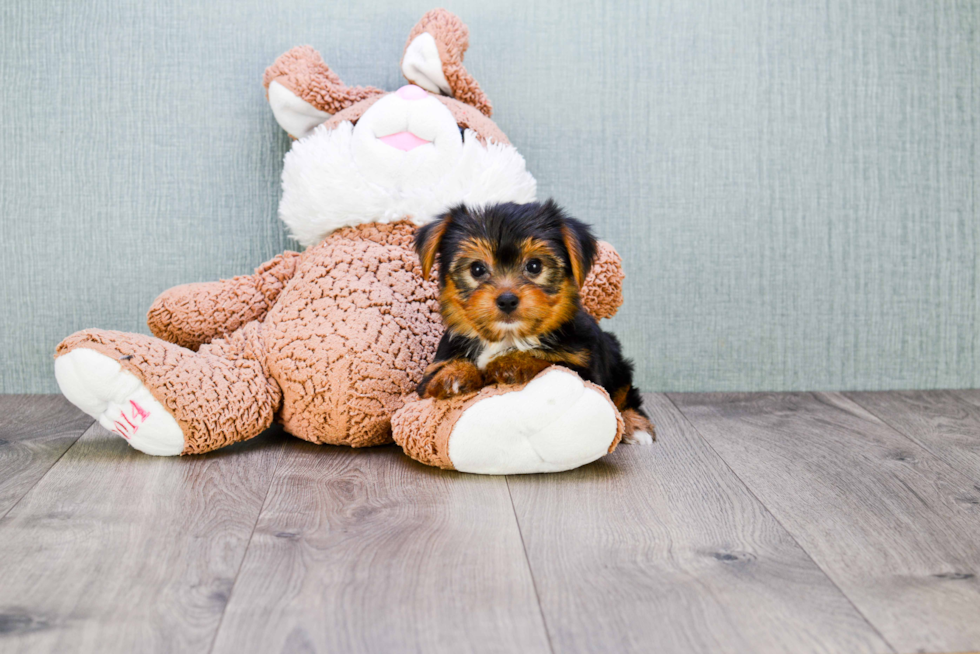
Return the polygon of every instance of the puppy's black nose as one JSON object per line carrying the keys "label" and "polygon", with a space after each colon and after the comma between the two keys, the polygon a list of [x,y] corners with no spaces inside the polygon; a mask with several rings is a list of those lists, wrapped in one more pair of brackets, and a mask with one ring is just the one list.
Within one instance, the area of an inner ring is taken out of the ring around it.
{"label": "puppy's black nose", "polygon": [[517,307],[519,303],[519,299],[517,295],[511,292],[506,292],[497,297],[496,302],[497,307],[502,311],[509,314],[513,312]]}

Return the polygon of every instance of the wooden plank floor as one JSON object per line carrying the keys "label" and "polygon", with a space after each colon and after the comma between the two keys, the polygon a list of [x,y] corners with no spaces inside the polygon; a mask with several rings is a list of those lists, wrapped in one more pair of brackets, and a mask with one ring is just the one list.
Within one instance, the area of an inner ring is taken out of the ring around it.
{"label": "wooden plank floor", "polygon": [[164,460],[139,454],[56,396],[0,396],[0,652],[801,652],[963,652],[980,650],[980,393],[973,391],[646,396],[660,439],[653,447],[624,446],[598,463],[564,474],[502,478],[448,473],[415,464],[393,447],[364,450],[312,446],[274,430],[254,440],[205,456]]}

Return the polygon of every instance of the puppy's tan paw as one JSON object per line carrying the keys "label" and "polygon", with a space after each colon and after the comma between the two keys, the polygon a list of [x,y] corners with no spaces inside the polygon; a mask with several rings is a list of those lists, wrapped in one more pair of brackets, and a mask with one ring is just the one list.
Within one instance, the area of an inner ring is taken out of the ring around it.
{"label": "puppy's tan paw", "polygon": [[457,360],[448,362],[440,368],[426,385],[423,395],[424,398],[443,399],[473,392],[480,389],[483,385],[483,376],[479,369],[470,361]]}
{"label": "puppy's tan paw", "polygon": [[623,442],[629,444],[649,445],[654,443],[656,439],[656,433],[653,425],[645,416],[634,410],[628,409],[622,412],[622,416],[624,421],[624,427]]}
{"label": "puppy's tan paw", "polygon": [[487,379],[493,383],[502,384],[525,384],[535,377],[539,373],[554,364],[535,357],[527,352],[513,352],[491,360],[484,373]]}

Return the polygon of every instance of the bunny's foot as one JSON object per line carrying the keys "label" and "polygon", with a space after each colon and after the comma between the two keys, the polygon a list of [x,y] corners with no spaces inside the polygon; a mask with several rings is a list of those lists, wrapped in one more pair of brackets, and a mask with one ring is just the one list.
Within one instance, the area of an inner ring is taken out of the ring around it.
{"label": "bunny's foot", "polygon": [[572,469],[594,461],[614,449],[621,439],[623,428],[622,418],[603,389],[582,379],[567,368],[554,366],[544,370],[525,386],[488,386],[476,393],[443,400],[428,399],[409,403],[392,417],[393,437],[409,456],[429,465],[478,474],[516,474],[554,472]]}
{"label": "bunny's foot", "polygon": [[133,448],[151,455],[169,456],[181,454],[185,446],[183,432],[170,412],[158,402],[140,380],[133,374],[124,370],[119,361],[95,350],[82,347],[71,351],[58,358],[55,363],[55,375],[61,391],[70,402],[95,419],[106,429],[126,439]]}

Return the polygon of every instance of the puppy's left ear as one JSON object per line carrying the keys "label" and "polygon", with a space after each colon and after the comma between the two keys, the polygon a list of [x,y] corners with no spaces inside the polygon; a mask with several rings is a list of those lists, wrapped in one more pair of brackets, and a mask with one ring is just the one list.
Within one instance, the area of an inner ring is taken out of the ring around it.
{"label": "puppy's left ear", "polygon": [[[568,253],[570,265],[573,277],[580,289],[582,287],[596,257],[598,246],[597,241],[592,232],[590,226],[576,219],[562,215],[561,230],[563,241]],[[548,204],[554,206],[549,199]]]}
{"label": "puppy's left ear", "polygon": [[407,80],[433,93],[452,97],[474,107],[489,118],[492,114],[492,105],[478,83],[467,71],[463,64],[464,55],[468,47],[469,30],[459,18],[445,9],[435,9],[426,13],[413,29],[408,38],[401,63],[402,72]]}
{"label": "puppy's left ear", "polygon": [[434,221],[422,226],[416,233],[414,245],[422,266],[422,273],[423,279],[428,279],[435,262],[442,240],[453,219],[453,211],[449,211]]}

